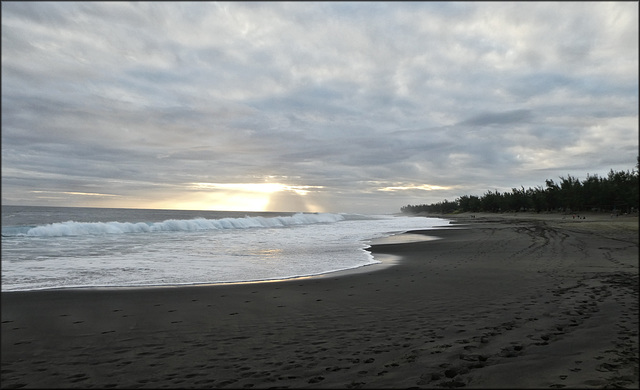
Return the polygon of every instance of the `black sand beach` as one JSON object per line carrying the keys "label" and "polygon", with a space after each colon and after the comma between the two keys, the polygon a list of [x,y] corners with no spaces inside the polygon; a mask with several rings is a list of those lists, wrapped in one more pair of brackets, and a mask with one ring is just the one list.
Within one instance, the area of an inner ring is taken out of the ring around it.
{"label": "black sand beach", "polygon": [[401,257],[394,266],[369,266],[358,271],[276,282],[190,287],[102,290],[69,290],[2,293],[2,388],[453,388],[638,388],[638,218],[594,215],[583,221],[560,215],[499,215],[455,216],[456,223],[438,230],[413,233],[437,236],[439,240],[374,245],[370,250],[375,254],[393,254]]}

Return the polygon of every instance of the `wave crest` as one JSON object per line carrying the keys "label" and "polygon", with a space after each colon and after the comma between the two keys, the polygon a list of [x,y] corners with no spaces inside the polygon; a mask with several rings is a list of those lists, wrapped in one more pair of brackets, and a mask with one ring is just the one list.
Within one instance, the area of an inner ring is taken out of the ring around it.
{"label": "wave crest", "polygon": [[304,225],[320,223],[333,223],[345,220],[345,216],[341,214],[322,213],[312,214],[298,213],[291,216],[265,217],[258,216],[254,217],[214,219],[199,218],[186,220],[167,220],[155,223],[139,222],[135,223],[127,222],[78,222],[70,221],[27,228],[8,227],[2,229],[2,236],[22,236],[45,237],[92,235],[113,234],[138,233],[181,231],[193,231],[258,228],[284,227],[298,225]]}

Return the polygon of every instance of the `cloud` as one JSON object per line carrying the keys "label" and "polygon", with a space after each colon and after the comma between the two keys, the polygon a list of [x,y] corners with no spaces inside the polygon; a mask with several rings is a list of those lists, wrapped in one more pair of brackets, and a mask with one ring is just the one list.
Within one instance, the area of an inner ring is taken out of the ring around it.
{"label": "cloud", "polygon": [[[252,195],[245,201],[281,209],[286,207],[340,211],[396,211],[406,203],[429,203],[489,189],[534,186],[561,175],[605,174],[611,169],[632,169],[638,152],[638,3],[302,3],[130,3],[2,2],[2,167],[3,203],[74,205],[78,203],[127,207],[184,205],[198,206],[198,195],[211,204],[242,207],[241,197],[250,193],[234,188],[194,189],[189,183],[279,185],[310,190],[305,196],[290,190],[274,192],[269,200]],[[80,196],[87,193],[116,196]]]}
{"label": "cloud", "polygon": [[531,116],[531,110],[519,109],[521,110],[515,110],[499,113],[484,113],[463,121],[459,125],[479,126],[498,125],[506,125],[528,121]]}

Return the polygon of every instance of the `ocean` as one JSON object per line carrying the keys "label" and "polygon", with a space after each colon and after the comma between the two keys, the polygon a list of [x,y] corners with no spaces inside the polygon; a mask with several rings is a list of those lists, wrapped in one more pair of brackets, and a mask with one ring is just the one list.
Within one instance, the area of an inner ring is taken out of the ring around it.
{"label": "ocean", "polygon": [[395,215],[371,215],[340,213],[291,213],[167,210],[60,207],[8,206],[2,205],[2,291],[21,291],[63,288],[160,286],[265,281],[317,275],[380,263],[366,250],[372,241],[416,229],[427,229],[448,224],[445,219]]}

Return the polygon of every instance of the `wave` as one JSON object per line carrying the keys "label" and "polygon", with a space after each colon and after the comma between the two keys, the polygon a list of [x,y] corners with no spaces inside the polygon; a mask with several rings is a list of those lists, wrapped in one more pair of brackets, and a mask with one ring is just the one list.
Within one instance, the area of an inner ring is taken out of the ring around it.
{"label": "wave", "polygon": [[134,223],[128,222],[78,222],[70,221],[39,226],[11,226],[2,228],[2,237],[20,236],[43,237],[75,236],[113,234],[162,232],[181,231],[179,232],[214,230],[283,227],[321,223],[333,223],[345,220],[347,216],[343,214],[319,213],[308,214],[304,213],[298,213],[291,216],[265,217],[258,216],[254,217],[213,219],[198,218],[186,220],[177,220],[173,219],[155,223],[141,222]]}

